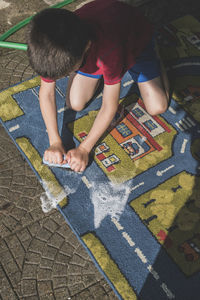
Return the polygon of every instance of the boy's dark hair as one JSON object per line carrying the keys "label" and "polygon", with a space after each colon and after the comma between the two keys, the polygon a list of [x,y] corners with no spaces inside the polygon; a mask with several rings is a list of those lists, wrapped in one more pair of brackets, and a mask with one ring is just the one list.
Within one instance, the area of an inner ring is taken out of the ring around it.
{"label": "boy's dark hair", "polygon": [[93,39],[93,35],[91,27],[74,13],[65,9],[48,8],[43,10],[34,16],[29,24],[27,32],[28,56],[31,65],[36,72],[43,77],[56,80],[69,74],[82,57],[87,45],[89,41]]}

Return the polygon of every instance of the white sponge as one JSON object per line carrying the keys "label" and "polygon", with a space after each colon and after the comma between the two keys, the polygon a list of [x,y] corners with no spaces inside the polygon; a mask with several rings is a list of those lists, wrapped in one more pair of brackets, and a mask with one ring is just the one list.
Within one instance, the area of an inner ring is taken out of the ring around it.
{"label": "white sponge", "polygon": [[46,161],[43,157],[43,163],[51,167],[55,167],[66,168],[70,168],[70,165],[68,163],[64,164],[57,164],[51,163],[48,161]]}

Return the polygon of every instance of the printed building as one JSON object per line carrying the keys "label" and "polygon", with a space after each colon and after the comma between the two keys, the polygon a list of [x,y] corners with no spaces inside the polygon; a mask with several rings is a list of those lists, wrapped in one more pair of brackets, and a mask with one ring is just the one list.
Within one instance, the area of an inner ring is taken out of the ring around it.
{"label": "printed building", "polygon": [[113,137],[129,156],[132,160],[136,160],[146,155],[155,150],[161,151],[162,147],[156,142],[155,137],[162,133],[166,131],[170,133],[170,129],[163,123],[159,117],[153,117],[148,114],[144,108],[143,103],[140,99],[134,106],[130,112],[126,114],[125,118],[118,124],[116,126],[110,133]]}

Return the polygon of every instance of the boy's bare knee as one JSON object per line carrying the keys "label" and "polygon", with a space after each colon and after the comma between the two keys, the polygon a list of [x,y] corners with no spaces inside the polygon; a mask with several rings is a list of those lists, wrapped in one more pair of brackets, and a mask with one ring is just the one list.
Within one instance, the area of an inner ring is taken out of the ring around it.
{"label": "boy's bare knee", "polygon": [[147,111],[150,115],[155,116],[163,113],[166,112],[167,108],[168,110],[168,104],[166,100],[166,103],[158,104],[154,107],[149,107],[147,110]]}
{"label": "boy's bare knee", "polygon": [[76,103],[76,104],[71,105],[71,109],[78,112],[83,110],[84,109],[84,105],[81,105]]}
{"label": "boy's bare knee", "polygon": [[159,101],[154,101],[150,106],[150,101],[147,101],[146,109],[149,114],[153,116],[154,116],[164,113],[168,108],[169,99],[167,95],[168,94],[163,94],[162,96],[160,95]]}
{"label": "boy's bare knee", "polygon": [[67,98],[66,101],[67,107],[73,110],[78,112],[79,111],[83,110],[85,106],[81,101],[80,103],[76,101],[71,101],[71,100]]}

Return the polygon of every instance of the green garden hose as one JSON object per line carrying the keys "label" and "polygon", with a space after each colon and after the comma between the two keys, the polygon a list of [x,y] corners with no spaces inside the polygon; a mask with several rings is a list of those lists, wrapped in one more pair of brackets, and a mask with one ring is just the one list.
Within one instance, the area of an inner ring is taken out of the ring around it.
{"label": "green garden hose", "polygon": [[[21,50],[27,50],[27,44],[18,43],[14,42],[10,42],[4,41],[6,39],[14,33],[29,23],[33,16],[32,16],[30,17],[29,17],[20,22],[11,28],[6,32],[0,36],[0,47],[16,49]],[[60,8],[75,1],[76,0],[66,0],[50,7],[54,8]]]}

